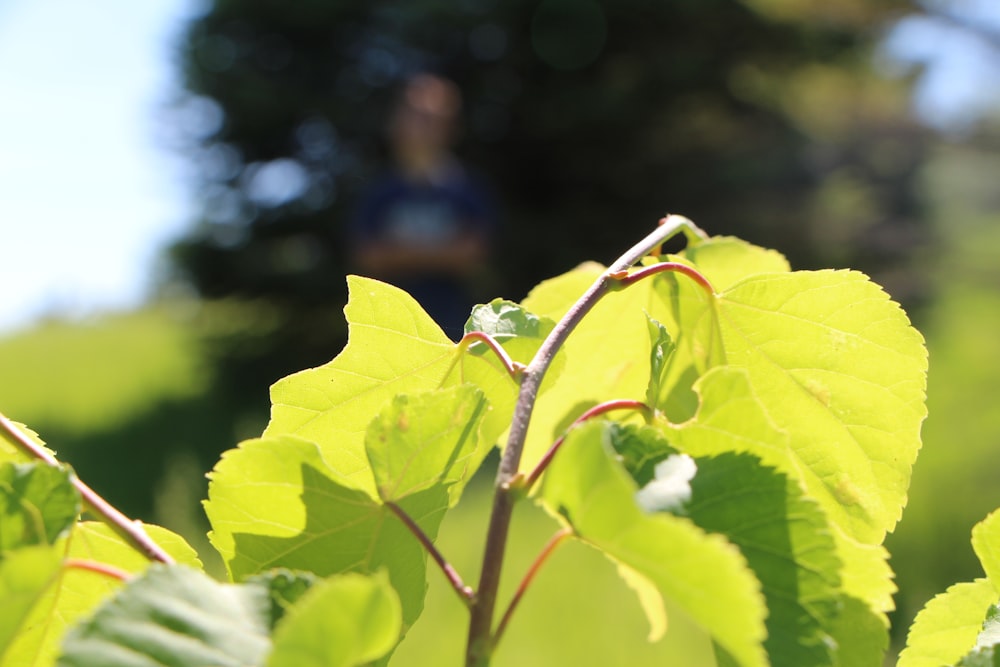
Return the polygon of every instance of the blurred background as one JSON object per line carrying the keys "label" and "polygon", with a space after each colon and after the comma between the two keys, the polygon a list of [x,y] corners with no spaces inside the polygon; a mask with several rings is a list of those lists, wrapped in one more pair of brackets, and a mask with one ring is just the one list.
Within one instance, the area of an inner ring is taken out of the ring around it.
{"label": "blurred background", "polygon": [[[971,526],[1000,504],[1000,411],[995,406],[1000,373],[1000,5],[992,0],[477,0],[434,1],[110,0],[85,6],[68,0],[0,1],[0,411],[35,428],[96,489],[131,515],[172,527],[202,545],[204,476],[222,451],[259,432],[267,420],[267,385],[285,374],[330,360],[344,343],[345,272],[358,270],[356,222],[361,200],[393,161],[388,124],[405,80],[427,70],[452,80],[463,98],[453,139],[455,159],[484,184],[492,221],[483,266],[467,281],[471,299],[522,298],[533,284],[590,258],[607,263],[669,211],[686,214],[713,234],[731,234],[784,251],[796,268],[851,267],[866,271],[905,306],[931,347],[930,412],[904,518],[889,542],[899,586],[895,641],[925,601],[948,585],[980,575],[969,541]],[[503,653],[504,665],[567,662],[558,633],[609,639],[577,648],[579,664],[645,663],[685,646],[646,646],[639,609],[617,585],[613,568],[582,547],[572,547],[539,578],[539,592],[511,627],[510,645],[530,646],[528,654]],[[481,537],[481,489],[443,529],[456,561],[472,569]],[[418,626],[401,649],[395,664],[444,664],[440,636]],[[521,524],[530,541],[513,558],[530,558],[551,530],[547,519],[526,509]],[[427,627],[462,619],[433,576]],[[578,603],[582,579],[591,581],[592,606]]]}

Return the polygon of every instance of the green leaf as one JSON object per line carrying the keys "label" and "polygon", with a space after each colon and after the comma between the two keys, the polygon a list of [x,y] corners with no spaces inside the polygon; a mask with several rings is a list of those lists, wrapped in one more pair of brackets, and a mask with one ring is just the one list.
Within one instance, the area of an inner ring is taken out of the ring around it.
{"label": "green leaf", "polygon": [[320,579],[314,573],[277,568],[265,572],[246,579],[245,583],[250,584],[262,583],[266,585],[271,603],[271,609],[269,625],[273,628],[290,608]]}
{"label": "green leaf", "polygon": [[[205,506],[212,528],[209,539],[221,554],[234,580],[241,580],[264,570],[280,567],[313,572],[322,577],[345,572],[373,573],[385,568],[401,600],[405,628],[413,624],[422,608],[426,585],[426,554],[418,542],[389,510],[351,480],[327,465],[325,453],[314,443],[291,436],[277,436],[242,442],[238,449],[227,451],[210,475],[209,498]],[[449,501],[447,490],[441,483],[401,498],[398,503],[433,540]]]}
{"label": "green leaf", "polygon": [[1000,641],[1000,608],[996,605],[992,605],[989,609],[981,631],[977,639],[975,647],[958,663],[956,667],[993,667],[1000,664],[1000,651],[997,650],[997,646]]}
{"label": "green leaf", "polygon": [[[21,446],[15,442],[11,435],[4,429],[0,428],[0,463],[10,462],[13,463],[21,463],[36,462],[37,459],[24,452]],[[45,446],[38,434],[23,424],[18,422],[10,421],[14,426],[30,439],[50,454],[55,454]]]}
{"label": "green leaf", "polygon": [[540,317],[530,312],[519,304],[503,299],[495,299],[488,304],[480,304],[475,306],[465,326],[465,333],[476,331],[488,334],[501,343],[520,337],[544,339],[554,327],[552,319]]}
{"label": "green leaf", "polygon": [[753,275],[790,272],[789,262],[780,252],[754,245],[734,237],[714,237],[706,241],[686,248],[680,257],[671,257],[667,259],[685,261],[695,266],[709,281],[716,291],[725,290],[742,280]]}
{"label": "green leaf", "polygon": [[1000,509],[993,512],[975,526],[972,531],[972,546],[989,580],[1000,595]]}
{"label": "green leaf", "polygon": [[[54,664],[60,642],[66,630],[79,619],[93,611],[100,602],[122,587],[118,580],[86,570],[74,568],[63,568],[50,586],[44,591],[31,611],[28,620],[10,648],[5,660],[0,661],[2,667],[47,667]],[[148,559],[137,551],[106,525],[98,522],[79,522],[73,528],[72,533],[55,548],[56,558],[79,559],[109,565],[128,573],[140,573],[150,566]],[[179,563],[200,569],[201,565],[193,549],[179,536],[161,527],[147,524],[144,528],[149,536]]]}
{"label": "green leaf", "polygon": [[697,460],[698,472],[692,481],[692,498],[686,508],[687,515],[703,530],[723,535],[739,548],[760,581],[768,609],[766,650],[772,664],[800,667],[836,664],[831,632],[840,608],[840,564],[826,519],[818,505],[803,495],[796,482],[771,468],[760,465],[759,460],[749,455],[729,453]]}
{"label": "green leaf", "polygon": [[957,665],[957,667],[1000,667],[1000,651],[994,646],[987,646],[989,647],[979,648],[974,650],[964,657]]}
{"label": "green leaf", "polygon": [[397,501],[436,485],[451,487],[457,485],[452,504],[457,500],[461,488],[475,470],[468,465],[471,459],[478,465],[483,453],[478,448],[478,430],[487,408],[483,392],[470,385],[463,385],[452,389],[414,396],[400,395],[370,423],[366,438],[366,448],[381,499],[385,501]]}
{"label": "green leaf", "polygon": [[598,422],[581,425],[570,433],[544,479],[541,497],[546,506],[570,524],[577,536],[652,582],[663,597],[671,600],[706,630],[715,641],[743,667],[768,664],[764,651],[766,606],[757,581],[738,549],[720,536],[707,534],[688,519],[664,513],[647,514],[640,510],[634,498],[638,487],[626,470],[618,463],[607,439],[608,433],[605,424]]}
{"label": "green leaf", "polygon": [[977,638],[976,648],[981,648],[990,647],[1000,643],[1000,608],[996,605],[992,605],[987,612],[986,618],[981,631]]}
{"label": "green leaf", "polygon": [[385,576],[365,577],[358,575],[341,575],[320,582],[313,586],[279,623],[273,637],[274,647],[266,663],[267,667],[350,667],[368,663],[385,655],[395,646],[399,639],[401,628],[400,601]]}
{"label": "green leaf", "polygon": [[839,611],[830,630],[837,650],[838,664],[843,666],[862,665],[882,665],[889,645],[889,624],[884,614],[878,613],[864,600],[846,594],[841,597]]}
{"label": "green leaf", "polygon": [[863,275],[849,270],[753,275],[697,305],[680,306],[677,320],[683,330],[695,332],[685,342],[696,367],[724,364],[747,371],[755,396],[778,427],[788,434],[787,461],[767,460],[800,480],[846,534],[866,544],[879,544],[899,518],[913,462],[920,444],[919,429],[925,415],[926,353],[920,334],[911,327],[903,311]]}
{"label": "green leaf", "polygon": [[665,326],[648,316],[648,326],[651,346],[649,383],[646,392],[646,403],[651,406],[662,405],[670,399],[663,395],[663,390],[669,387],[666,383],[666,376],[670,369],[669,362],[676,346]]}
{"label": "green leaf", "polygon": [[[730,452],[695,459],[697,472],[690,484],[690,498],[682,512],[703,530],[724,535],[729,542],[738,546],[762,585],[768,608],[766,649],[772,665],[835,665],[833,632],[841,606],[840,563],[828,524],[819,506],[802,494],[797,482],[772,468],[762,466],[757,457]],[[609,440],[640,488],[650,479],[650,465],[676,451],[653,427],[607,425]],[[686,434],[688,444],[699,438],[720,438],[709,426],[694,423]],[[747,419],[748,432],[753,432],[753,419]]]}
{"label": "green leaf", "polygon": [[[695,417],[680,425],[666,424],[666,436],[682,450],[694,456],[706,456],[732,452],[747,452],[796,479],[800,477],[791,466],[787,452],[791,442],[787,431],[778,427],[765,410],[745,370],[728,367],[715,367],[700,378],[695,386],[699,407]],[[831,529],[839,559],[843,565],[841,586],[845,595],[864,600],[878,614],[892,609],[892,595],[895,591],[885,549],[880,545],[864,545],[846,534],[835,524]]]}
{"label": "green leaf", "polygon": [[[541,396],[536,404],[521,463],[521,470],[530,470],[570,423],[585,410],[607,399],[647,399],[651,380],[650,367],[638,362],[636,351],[650,349],[650,319],[660,322],[678,345],[689,335],[677,327],[671,288],[675,283],[673,275],[662,274],[605,295],[576,328],[563,347],[567,359],[558,383]],[[738,280],[759,273],[787,270],[787,263],[779,253],[754,246],[733,238],[723,237],[701,243],[688,250],[707,266],[699,266],[718,291]],[[555,278],[539,283],[523,302],[524,307],[537,314],[558,321],[602,273],[605,267],[591,262]],[[698,405],[691,388],[699,373],[683,355],[678,359],[672,351],[655,379],[659,401],[656,406],[677,422],[690,417]],[[680,277],[681,284],[690,285],[695,292],[701,292],[687,277]],[[687,261],[682,258],[668,257],[672,260]]]}
{"label": "green leaf", "polygon": [[74,627],[66,636],[57,665],[61,667],[135,667],[142,665],[169,667],[229,667],[261,665],[270,648],[270,599],[265,585],[220,584],[199,571],[182,566],[154,565],[102,605],[94,615]]}
{"label": "green leaf", "polygon": [[909,630],[906,647],[900,655],[897,667],[938,667],[955,664],[975,646],[987,612],[997,601],[997,593],[988,579],[978,579],[973,582],[956,584],[934,598],[919,612]]}
{"label": "green leaf", "polygon": [[30,615],[31,611],[57,576],[61,563],[61,554],[57,548],[49,545],[38,545],[24,547],[8,552],[0,559],[0,599],[3,603],[0,607],[0,666],[26,665],[26,663],[10,659],[9,650]]}
{"label": "green leaf", "polygon": [[54,467],[43,463],[34,462],[18,464],[10,463],[0,464],[0,556],[10,550],[29,545],[51,545],[73,525],[80,511],[80,497],[71,480],[71,474],[68,470]]}
{"label": "green leaf", "polygon": [[370,422],[394,396],[401,394],[415,394],[471,382],[484,391],[492,410],[484,422],[477,458],[469,460],[470,469],[476,468],[509,421],[518,387],[513,379],[484,358],[463,353],[442,331],[409,295],[395,287],[370,279],[348,276],[349,301],[344,311],[349,324],[349,343],[331,363],[288,376],[272,385],[272,416],[263,436],[293,435],[317,444],[328,466],[350,481],[351,486],[377,498],[376,487],[363,441]]}

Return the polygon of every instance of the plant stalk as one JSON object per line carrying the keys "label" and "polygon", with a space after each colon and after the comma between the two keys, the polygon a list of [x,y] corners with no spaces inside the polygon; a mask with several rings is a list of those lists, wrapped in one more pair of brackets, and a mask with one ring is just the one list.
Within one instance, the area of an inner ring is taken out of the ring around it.
{"label": "plant stalk", "polygon": [[661,220],[658,227],[622,255],[602,273],[556,325],[521,375],[521,384],[507,443],[496,478],[494,499],[477,593],[472,605],[466,656],[466,667],[485,667],[489,665],[495,642],[492,625],[508,533],[513,510],[514,496],[511,484],[518,472],[530,420],[542,380],[556,353],[581,320],[611,288],[631,266],[679,232],[684,232],[693,243],[706,237],[703,232],[684,216],[670,215]]}
{"label": "plant stalk", "polygon": [[[131,546],[152,561],[157,561],[167,564],[174,564],[174,559],[161,548],[145,531],[140,522],[131,520],[104,499],[75,475],[71,475],[72,483],[80,494],[84,507],[111,528]],[[17,446],[28,455],[54,467],[60,467],[60,463],[56,459],[5,416],[0,413],[0,429],[7,433]]]}

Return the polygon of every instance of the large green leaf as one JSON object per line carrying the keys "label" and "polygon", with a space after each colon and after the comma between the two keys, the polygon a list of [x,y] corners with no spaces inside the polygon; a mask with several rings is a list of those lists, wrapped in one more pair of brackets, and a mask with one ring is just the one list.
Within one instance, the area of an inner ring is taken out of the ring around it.
{"label": "large green leaf", "polygon": [[164,567],[157,565],[134,580],[101,606],[94,615],[74,627],[66,636],[57,665],[61,667],[137,667],[141,665],[168,667],[248,667],[262,664],[271,646],[269,621],[271,616],[271,605],[267,587],[260,583],[242,585],[220,584],[199,571],[183,566]]}
{"label": "large green leaf", "polygon": [[679,338],[679,346],[700,372],[721,364],[747,371],[755,396],[778,427],[789,435],[787,450],[774,452],[764,460],[801,479],[809,492],[848,535],[866,544],[879,544],[898,519],[905,499],[911,467],[920,444],[919,429],[925,415],[926,353],[920,334],[911,327],[903,311],[862,274],[849,271],[823,271],[753,275],[710,297],[686,284],[683,277],[674,279],[677,324],[688,336]]}
{"label": "large green leaf", "polygon": [[761,466],[758,459],[748,454],[729,454],[697,459],[698,472],[691,483],[692,497],[685,511],[699,527],[711,533],[719,533],[738,546],[761,583],[768,607],[766,648],[771,664],[776,666],[801,667],[837,664],[832,631],[841,607],[840,564],[826,519],[816,503],[803,496],[796,482],[770,468]]}
{"label": "large green leaf", "polygon": [[487,408],[482,392],[470,385],[462,385],[452,389],[412,396],[400,395],[370,423],[366,438],[366,448],[380,497],[385,501],[396,501],[437,485],[460,489],[476,469],[468,464],[473,460],[477,465],[481,458],[478,443],[478,429]]}
{"label": "large green leaf", "polygon": [[[204,505],[212,527],[211,542],[219,551],[235,581],[274,567],[311,571],[323,576],[346,572],[372,573],[385,568],[401,601],[406,628],[414,622],[422,608],[426,585],[426,552],[401,522],[376,498],[327,464],[325,452],[314,442],[286,435],[247,441],[225,453],[210,476],[209,499]],[[400,498],[397,502],[418,524],[433,539],[449,502],[447,487],[438,484]]]}
{"label": "large green leaf", "polygon": [[[667,437],[685,452],[697,456],[715,455],[727,452],[748,452],[797,479],[796,468],[791,468],[787,454],[790,442],[788,431],[777,426],[759,399],[759,392],[751,385],[749,375],[744,369],[723,366],[710,369],[695,384],[694,388],[700,402],[695,417],[679,425],[665,424]],[[863,544],[845,534],[839,526],[833,524],[831,531],[841,565],[841,586],[844,594],[865,601],[879,616],[892,609],[892,595],[895,591],[885,549],[880,545]]]}
{"label": "large green leaf", "polygon": [[591,423],[572,430],[545,477],[541,494],[543,502],[572,526],[577,536],[641,575],[655,586],[659,594],[673,602],[706,630],[717,644],[740,666],[767,665],[767,659],[764,652],[766,605],[757,580],[737,548],[720,536],[708,534],[688,519],[664,513],[644,513],[636,503],[637,484],[616,458],[604,423]]}
{"label": "large green leaf", "polygon": [[[47,667],[53,664],[58,652],[59,643],[68,627],[90,612],[103,600],[120,588],[122,584],[117,580],[88,570],[66,567],[58,569],[49,586],[37,600],[22,630],[16,637],[0,667]],[[74,526],[71,534],[53,550],[56,566],[61,565],[63,558],[80,559],[111,566],[128,573],[140,573],[150,565],[148,559],[128,544],[105,524],[94,522],[81,522]],[[148,535],[178,562],[194,567],[201,566],[193,549],[179,536],[161,527],[148,524],[144,526]]]}
{"label": "large green leaf", "polygon": [[401,629],[400,600],[384,576],[367,577],[354,574],[334,577],[313,585],[274,629],[273,649],[266,662],[267,667],[351,667],[368,663],[387,654],[398,642]]}
{"label": "large green leaf", "polygon": [[475,383],[487,396],[491,411],[482,428],[481,443],[475,459],[468,462],[473,469],[492,446],[510,418],[517,389],[515,381],[487,359],[462,352],[407,293],[392,286],[370,279],[348,276],[349,300],[344,312],[349,324],[349,343],[331,363],[288,376],[271,387],[272,413],[264,437],[292,435],[318,444],[327,466],[351,481],[351,486],[376,497],[377,492],[363,442],[369,423],[392,398],[400,394],[415,394],[465,383]]}
{"label": "large green leaf", "polygon": [[[837,664],[832,633],[842,609],[840,578],[841,564],[825,517],[817,504],[803,495],[796,481],[773,469],[761,465],[756,456],[728,452],[694,459],[696,473],[689,484],[688,500],[677,510],[708,532],[724,535],[728,541],[738,546],[759,580],[768,605],[768,637],[765,644],[771,664],[800,667]],[[622,456],[624,465],[643,492],[649,488],[659,461],[667,460],[676,451],[655,428],[609,425],[607,430],[612,447]],[[720,436],[707,425],[686,434],[688,442]],[[753,412],[746,418],[751,435],[754,427]]]}
{"label": "large green leaf", "polygon": [[988,610],[998,601],[997,592],[987,579],[978,579],[973,582],[961,583],[954,585],[931,600],[918,614],[908,633],[907,645],[900,655],[897,667],[938,667],[955,664],[974,647]]}
{"label": "large green leaf", "polygon": [[0,666],[29,665],[12,656],[11,648],[39,600],[57,577],[61,563],[61,555],[57,547],[44,544],[24,547],[5,553],[0,560],[0,599],[3,603],[0,607]]}
{"label": "large green leaf", "polygon": [[[671,292],[673,278],[667,273],[606,294],[584,318],[564,345],[566,361],[557,384],[540,397],[534,410],[521,465],[522,470],[530,470],[550,445],[576,417],[590,407],[606,400],[626,398],[643,400],[650,390],[647,357],[638,351],[650,349],[650,318],[665,326],[664,333],[677,343],[689,337],[689,333],[678,328],[674,311],[676,295]],[[689,249],[705,265],[699,267],[718,289],[723,289],[740,279],[760,273],[787,270],[788,264],[780,254],[728,237],[722,237],[703,242]],[[587,263],[565,274],[543,282],[533,289],[523,303],[530,311],[558,321],[601,274],[605,268],[595,263]],[[700,372],[671,349],[661,360],[655,390],[661,401],[657,406],[675,420],[685,419],[694,413],[698,401],[691,389]],[[687,277],[679,277],[681,283],[700,291]]]}

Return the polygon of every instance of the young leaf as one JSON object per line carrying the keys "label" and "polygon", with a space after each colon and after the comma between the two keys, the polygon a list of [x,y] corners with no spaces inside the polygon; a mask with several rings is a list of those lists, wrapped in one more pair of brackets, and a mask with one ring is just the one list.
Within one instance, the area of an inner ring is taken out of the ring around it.
{"label": "young leaf", "polygon": [[401,613],[399,599],[384,575],[369,577],[352,574],[329,578],[311,587],[276,627],[273,639],[274,645],[266,663],[266,667],[351,667],[371,662],[387,654],[398,642],[401,630]]}
{"label": "young leaf", "polygon": [[[242,442],[238,449],[227,451],[210,475],[209,499],[204,505],[212,527],[209,539],[221,554],[233,579],[239,581],[264,570],[280,567],[313,572],[322,577],[345,572],[373,573],[385,568],[401,602],[405,627],[411,626],[421,612],[426,586],[426,552],[400,521],[379,500],[327,465],[324,453],[317,444],[291,436],[277,436]],[[447,488],[440,483],[404,497],[397,502],[433,540],[449,501]]]}
{"label": "young leaf", "polygon": [[555,324],[551,319],[540,317],[528,311],[521,305],[502,299],[495,299],[488,304],[480,304],[474,307],[465,327],[465,333],[477,331],[489,334],[501,344],[518,337],[532,338],[542,340],[550,333]]}
{"label": "young leaf", "polygon": [[53,467],[43,463],[34,462],[20,464],[8,463],[0,464],[0,558],[4,552],[24,546],[35,545],[51,545],[73,525],[80,511],[80,497],[73,485],[68,470]]}
{"label": "young leaf", "polygon": [[62,645],[62,653],[57,662],[58,667],[134,667],[138,665],[159,665],[163,667],[226,667],[261,665],[270,648],[270,600],[265,586],[220,584],[199,571],[182,566],[154,565],[102,605],[93,616],[71,629]]}
{"label": "young leaf", "polygon": [[676,346],[665,326],[654,319],[647,316],[651,347],[649,381],[646,392],[646,405],[655,406],[662,405],[669,401],[669,397],[663,395],[664,389],[669,387],[665,382],[667,374],[670,369],[669,362]]}
{"label": "young leaf", "polygon": [[708,535],[688,519],[663,513],[643,513],[634,499],[638,487],[626,470],[615,460],[615,454],[607,441],[605,423],[586,423],[570,433],[544,479],[541,497],[545,505],[569,523],[577,536],[643,576],[655,586],[660,595],[673,601],[704,629],[742,667],[762,666],[768,664],[762,645],[766,636],[764,621],[767,611],[757,580],[738,550],[719,536]]}
{"label": "young leaf", "polygon": [[[38,599],[21,631],[17,635],[0,667],[47,667],[53,664],[58,653],[59,643],[67,629],[123,585],[120,581],[91,571],[64,567]],[[98,522],[79,522],[73,528],[72,533],[53,549],[58,566],[64,559],[80,559],[110,566],[128,573],[140,573],[150,565],[149,560],[137,551],[106,525]],[[148,535],[178,562],[198,569],[201,565],[193,549],[179,536],[161,527],[148,524],[144,526]]]}
{"label": "young leaf", "polygon": [[997,593],[988,579],[978,579],[973,582],[956,584],[934,598],[920,611],[910,628],[907,638],[907,645],[900,655],[897,667],[938,667],[955,664],[974,647],[988,610],[997,602]]}
{"label": "young leaf", "polygon": [[[490,335],[501,345],[513,361],[526,365],[530,362],[556,324],[552,319],[534,314],[519,304],[501,299],[496,299],[488,304],[482,304],[475,306],[465,328],[466,333],[477,331]],[[547,391],[561,374],[565,361],[565,354],[560,352],[555,355],[539,393]],[[502,366],[482,342],[474,342],[469,350],[500,370]],[[509,416],[503,425],[503,431],[509,424]]]}
{"label": "young leaf", "polygon": [[366,440],[366,448],[380,497],[384,501],[396,501],[436,485],[451,487],[456,484],[453,495],[456,502],[464,483],[476,469],[469,466],[470,459],[478,464],[484,454],[478,446],[478,429],[487,408],[483,392],[470,385],[463,385],[451,389],[415,396],[399,395],[369,425]]}

